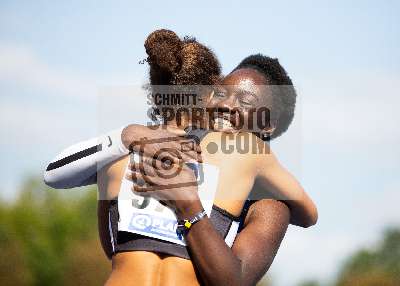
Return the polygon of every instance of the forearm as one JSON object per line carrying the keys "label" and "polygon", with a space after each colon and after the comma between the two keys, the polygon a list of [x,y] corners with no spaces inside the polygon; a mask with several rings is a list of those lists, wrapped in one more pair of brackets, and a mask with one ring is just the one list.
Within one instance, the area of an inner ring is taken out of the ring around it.
{"label": "forearm", "polygon": [[[242,285],[241,281],[242,273],[241,261],[236,256],[220,235],[215,229],[209,218],[205,218],[192,226],[185,238],[193,262],[200,275],[203,283],[207,285]],[[202,209],[200,202],[195,202],[189,211],[180,213],[179,217],[186,218],[191,217],[193,214]]]}
{"label": "forearm", "polygon": [[65,149],[50,162],[44,173],[44,180],[46,184],[54,188],[61,189],[83,186],[96,183],[97,179],[97,171],[109,163],[116,160],[129,153],[129,151],[123,144],[121,138],[122,128],[110,132],[102,136],[78,143]]}
{"label": "forearm", "polygon": [[289,208],[291,213],[290,220],[290,224],[306,228],[316,224],[318,218],[318,214],[317,209],[315,205],[307,195],[305,194],[302,199],[288,200],[283,201]]}
{"label": "forearm", "polygon": [[[215,230],[209,219],[204,219],[194,225],[187,235],[186,239],[192,260],[204,284],[209,285],[255,285],[268,270],[273,261],[286,232],[289,223],[290,215],[289,208],[281,202],[269,199],[264,199],[254,203],[250,208],[246,216],[243,229],[237,236],[232,248],[228,247],[222,238]],[[202,208],[197,204],[192,207],[192,211],[185,217],[190,217]]]}
{"label": "forearm", "polygon": [[269,195],[272,195],[273,198],[285,202],[291,212],[291,224],[303,227],[308,227],[314,225],[318,218],[316,206],[297,180],[286,170],[281,166],[277,160],[273,160],[263,169],[259,169],[259,173],[257,178],[261,188]]}
{"label": "forearm", "polygon": [[290,212],[288,207],[283,203],[279,201],[268,199],[264,199],[253,203],[248,212],[244,223],[244,227],[237,237],[232,248],[233,252],[242,260],[242,281],[245,281],[244,285],[255,285],[261,279],[271,266],[286,232],[290,218]]}

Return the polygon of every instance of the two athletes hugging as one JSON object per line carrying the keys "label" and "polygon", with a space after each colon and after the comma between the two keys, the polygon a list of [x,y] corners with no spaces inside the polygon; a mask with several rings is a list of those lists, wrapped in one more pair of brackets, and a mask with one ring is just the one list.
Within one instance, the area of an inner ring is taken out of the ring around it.
{"label": "two athletes hugging", "polygon": [[[193,112],[193,100],[176,105],[153,95],[151,116],[158,123],[151,126],[130,124],[99,137],[76,144],[64,150],[49,164],[44,176],[47,184],[55,188],[69,188],[97,183],[99,190],[98,213],[100,238],[106,255],[112,260],[112,271],[105,285],[255,285],[269,268],[278,250],[289,223],[303,227],[314,225],[317,220],[317,211],[314,204],[298,182],[279,162],[269,146],[269,141],[283,134],[293,120],[296,98],[296,93],[291,80],[277,60],[259,54],[247,57],[228,76],[222,77],[219,62],[211,50],[193,38],[180,39],[173,31],[157,30],[148,36],[145,43],[149,68],[148,94],[197,94],[196,110],[212,110],[212,112]],[[269,112],[257,113],[261,108]]]}

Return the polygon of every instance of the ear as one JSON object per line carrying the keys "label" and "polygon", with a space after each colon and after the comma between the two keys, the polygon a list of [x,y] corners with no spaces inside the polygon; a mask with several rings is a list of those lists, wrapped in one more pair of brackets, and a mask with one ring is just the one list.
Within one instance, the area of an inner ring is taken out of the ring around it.
{"label": "ear", "polygon": [[262,140],[266,140],[270,138],[273,134],[273,133],[276,129],[276,128],[278,121],[279,120],[275,119],[270,121],[270,126],[265,128],[260,132],[261,138]]}

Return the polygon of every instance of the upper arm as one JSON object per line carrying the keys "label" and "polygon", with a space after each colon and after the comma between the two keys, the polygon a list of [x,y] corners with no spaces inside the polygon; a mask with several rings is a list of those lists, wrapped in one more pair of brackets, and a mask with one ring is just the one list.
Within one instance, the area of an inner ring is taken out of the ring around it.
{"label": "upper arm", "polygon": [[284,203],[274,200],[269,200],[265,199],[255,203],[251,206],[245,221],[244,229],[240,232],[233,245],[232,249],[236,256],[241,260],[242,268],[242,280],[245,284],[253,285],[266,273],[273,261],[285,234],[289,223],[290,215],[289,209]]}
{"label": "upper arm", "polygon": [[272,194],[273,198],[285,201],[290,208],[291,212],[291,222],[292,224],[304,227],[308,227],[316,223],[318,216],[316,207],[314,203],[293,175],[288,172],[278,161],[274,155],[271,153],[257,159],[257,178],[263,190],[268,190],[269,194]]}
{"label": "upper arm", "polygon": [[271,152],[268,154],[260,154],[256,160],[256,175],[258,180],[263,184],[264,188],[271,192],[274,197],[278,199],[302,199],[302,197],[305,193],[302,187],[295,177],[284,168],[279,162],[274,154]]}

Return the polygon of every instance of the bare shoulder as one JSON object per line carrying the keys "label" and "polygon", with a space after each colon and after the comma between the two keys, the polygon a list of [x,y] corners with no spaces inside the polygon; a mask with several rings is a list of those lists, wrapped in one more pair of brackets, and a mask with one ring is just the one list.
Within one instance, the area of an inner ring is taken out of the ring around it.
{"label": "bare shoulder", "polygon": [[255,135],[247,132],[230,133],[218,132],[211,132],[206,135],[202,141],[201,146],[205,159],[210,161],[217,160],[222,160],[228,164],[233,164],[236,162],[240,162],[240,166],[244,167],[247,166],[258,169],[258,166],[266,167],[267,166],[271,166],[277,163],[277,159],[272,151],[268,142],[265,142]]}
{"label": "bare shoulder", "polygon": [[129,157],[130,156],[126,155],[117,160],[106,165],[100,170],[98,171],[98,175],[112,179],[120,177],[121,170],[124,170],[128,161]]}
{"label": "bare shoulder", "polygon": [[202,154],[204,154],[204,160],[210,162],[217,161],[226,165],[230,165],[235,164],[239,162],[243,168],[251,162],[251,158],[248,156],[250,152],[247,150],[250,146],[247,141],[249,139],[243,140],[237,136],[239,135],[235,133],[213,132],[209,132],[203,139],[201,143]]}
{"label": "bare shoulder", "polygon": [[205,147],[213,146],[217,147],[216,151],[219,151],[223,153],[228,153],[234,155],[243,155],[266,154],[270,154],[271,152],[269,144],[263,141],[252,133],[246,132],[229,133],[221,132],[209,132],[204,138],[202,142],[202,147],[207,146]]}

